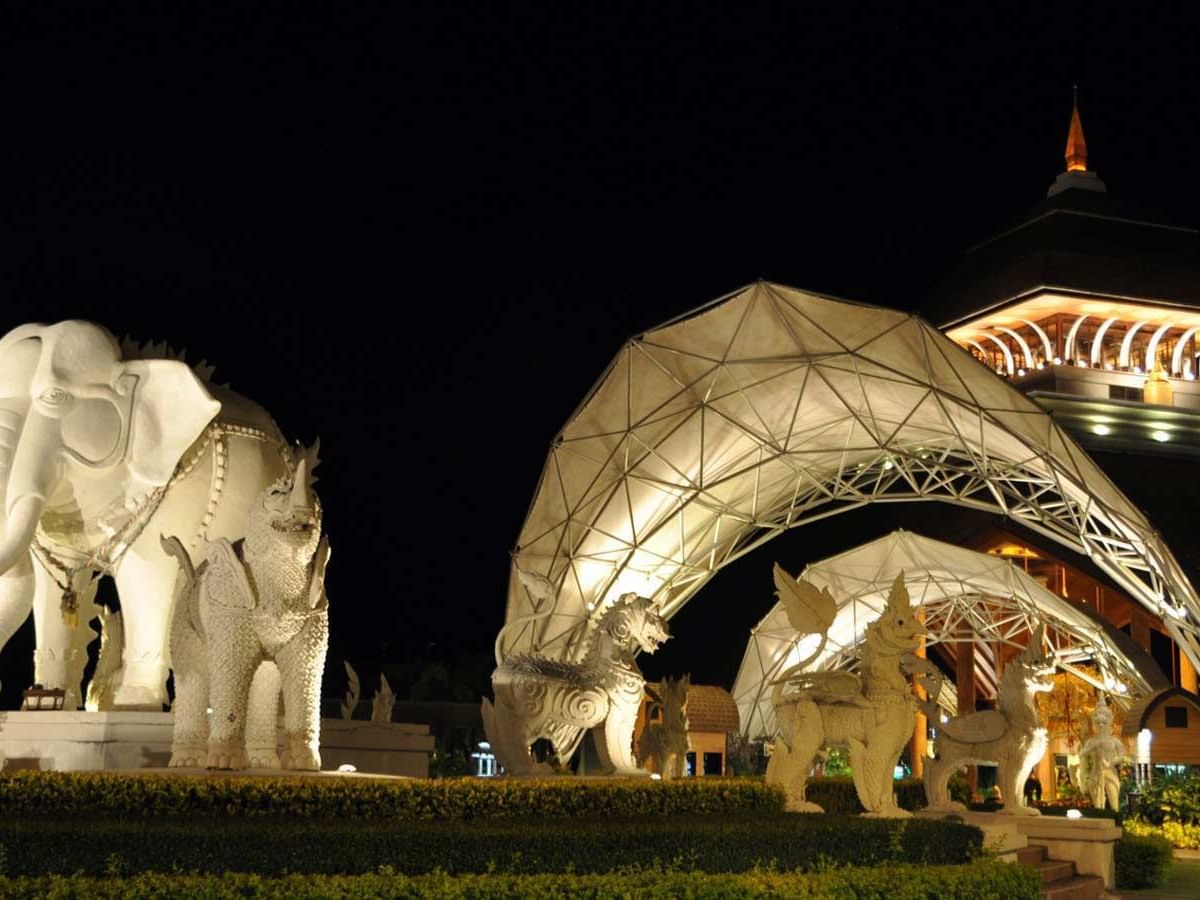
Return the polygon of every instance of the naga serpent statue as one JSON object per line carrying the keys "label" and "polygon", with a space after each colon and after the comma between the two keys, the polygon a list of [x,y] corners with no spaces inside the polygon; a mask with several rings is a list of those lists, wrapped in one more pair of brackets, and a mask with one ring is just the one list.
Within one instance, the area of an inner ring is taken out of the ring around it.
{"label": "naga serpent statue", "polygon": [[768,782],[784,787],[789,812],[823,812],[822,808],[806,799],[806,780],[821,748],[848,748],[856,793],[868,816],[897,818],[912,815],[897,805],[892,787],[894,766],[913,732],[917,700],[902,668],[903,658],[917,648],[926,631],[910,603],[902,572],[895,579],[882,615],[866,627],[859,674],[839,671],[807,673],[803,671],[823,650],[836,613],[836,602],[827,589],[820,591],[806,581],[793,579],[776,564],[774,572],[777,593],[792,625],[800,634],[822,634],[822,640],[814,653],[790,668],[774,682],[773,703],[780,732],[765,773]]}
{"label": "naga serpent statue", "polygon": [[[537,739],[548,739],[561,762],[569,760],[581,742],[587,729],[595,729],[596,745],[603,766],[617,775],[646,775],[633,758],[632,737],[646,682],[634,660],[637,648],[652,653],[670,637],[665,619],[658,613],[652,601],[629,592],[610,604],[588,636],[585,653],[579,662],[560,661],[535,654],[514,654],[499,660],[492,676],[495,705],[484,697],[481,710],[486,733],[495,757],[510,776],[552,775],[552,766],[534,759],[529,748]],[[544,597],[552,591],[546,579],[524,580],[530,591]]]}

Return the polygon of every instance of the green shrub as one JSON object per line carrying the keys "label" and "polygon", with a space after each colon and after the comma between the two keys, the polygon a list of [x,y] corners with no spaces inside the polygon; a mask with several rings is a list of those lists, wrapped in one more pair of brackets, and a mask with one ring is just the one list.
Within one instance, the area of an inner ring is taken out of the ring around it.
{"label": "green shrub", "polygon": [[0,837],[9,876],[81,872],[98,876],[116,867],[122,872],[153,871],[248,872],[271,875],[290,871],[329,874],[370,872],[385,864],[410,875],[440,869],[451,872],[605,872],[627,865],[662,866],[717,872],[741,872],[761,865],[790,870],[810,870],[832,865],[875,865],[905,861],[930,865],[961,864],[981,855],[982,833],[975,827],[937,820],[905,820],[763,813],[701,817],[588,818],[521,821],[497,819],[442,822],[210,817],[105,819],[24,817],[0,820]]}
{"label": "green shrub", "polygon": [[[856,815],[865,811],[858,799],[851,776],[829,776],[809,779],[806,789],[806,797],[809,801],[820,805],[826,813],[841,815]],[[902,808],[910,811],[924,808],[926,804],[923,784],[920,779],[909,778],[895,781],[894,788],[898,805]]]}
{"label": "green shrub", "polygon": [[760,779],[683,779],[661,782],[639,779],[576,779],[519,780],[515,779],[407,780],[277,777],[158,776],[95,772],[16,772],[0,774],[0,808],[8,817],[32,813],[144,816],[215,814],[239,816],[284,815],[295,818],[357,818],[403,820],[453,820],[483,818],[673,815],[709,815],[782,810],[784,793]]}
{"label": "green shrub", "polygon": [[1156,778],[1144,788],[1139,813],[1144,818],[1155,824],[1166,822],[1175,822],[1185,825],[1200,825],[1200,774],[1190,773],[1178,775],[1168,775]]}
{"label": "green shrub", "polygon": [[1172,858],[1172,848],[1169,840],[1157,835],[1140,835],[1127,833],[1116,842],[1114,855],[1116,886],[1123,889],[1132,889],[1161,886],[1165,882]]}
{"label": "green shrub", "polygon": [[272,878],[243,874],[201,875],[141,875],[125,878],[56,877],[29,879],[0,877],[0,898],[39,896],[133,899],[178,896],[217,898],[307,898],[331,896],[369,898],[525,898],[557,897],[618,898],[731,897],[769,895],[803,898],[851,897],[863,900],[919,900],[950,897],[971,900],[1000,897],[1021,900],[1037,898],[1040,884],[1037,874],[1031,868],[995,862],[980,862],[966,866],[927,867],[908,865],[889,866],[873,869],[847,868],[809,874],[756,871],[739,875],[649,870],[598,875],[563,874],[519,875],[496,874],[452,876],[440,872],[411,878],[386,872],[355,876],[317,876],[295,875]]}

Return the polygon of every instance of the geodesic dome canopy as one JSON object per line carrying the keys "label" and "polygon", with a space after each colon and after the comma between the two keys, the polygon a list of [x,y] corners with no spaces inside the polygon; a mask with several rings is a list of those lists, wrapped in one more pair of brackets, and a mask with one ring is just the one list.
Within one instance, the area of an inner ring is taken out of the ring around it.
{"label": "geodesic dome canopy", "polygon": [[[719,569],[792,527],[875,501],[940,500],[1000,513],[1090,558],[1125,591],[1160,616],[1194,663],[1200,664],[1197,597],[1170,552],[1143,516],[1048,414],[920,318],[906,313],[819,296],[775,284],[757,283],[628,341],[553,442],[512,559],[505,628],[497,639],[497,655],[533,650],[562,660],[575,657],[605,605],[629,590],[657,600],[668,617],[681,608]],[[547,578],[550,590],[530,591],[517,570]]]}
{"label": "geodesic dome canopy", "polygon": [[[800,577],[819,588],[828,588],[839,607],[822,654],[807,667],[812,671],[852,667],[867,625],[882,615],[894,579],[903,571],[911,601],[920,607],[930,633],[925,645],[979,641],[1023,648],[1039,622],[1046,622],[1048,642],[1055,648],[1059,665],[1118,698],[1130,699],[1150,692],[1152,686],[1100,623],[1047,588],[1006,559],[899,530],[806,567]],[[746,736],[774,736],[776,727],[771,695],[774,679],[816,650],[821,635],[800,635],[790,626],[784,606],[777,602],[752,631],[732,691]],[[1093,662],[1101,672],[1099,680],[1079,664]]]}

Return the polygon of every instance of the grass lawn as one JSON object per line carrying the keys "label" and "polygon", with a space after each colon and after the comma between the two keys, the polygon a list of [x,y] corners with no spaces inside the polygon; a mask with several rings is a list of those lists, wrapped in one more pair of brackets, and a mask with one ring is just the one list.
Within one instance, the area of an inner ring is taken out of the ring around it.
{"label": "grass lawn", "polygon": [[1141,898],[1145,900],[1195,900],[1200,897],[1200,860],[1192,859],[1176,859],[1172,863],[1166,883],[1163,887],[1121,891],[1119,897]]}

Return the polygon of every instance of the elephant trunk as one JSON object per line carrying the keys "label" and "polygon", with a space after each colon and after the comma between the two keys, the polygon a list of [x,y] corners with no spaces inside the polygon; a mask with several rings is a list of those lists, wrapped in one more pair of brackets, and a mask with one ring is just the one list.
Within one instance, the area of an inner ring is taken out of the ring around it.
{"label": "elephant trunk", "polygon": [[[54,425],[47,429],[33,428],[34,434],[24,434],[25,419],[17,412],[0,406],[0,575],[15,569],[13,576],[28,574],[29,549],[45,503],[45,497],[53,477],[55,448],[43,446],[36,432],[54,430]],[[14,484],[14,474],[23,462],[32,464],[18,486]]]}

